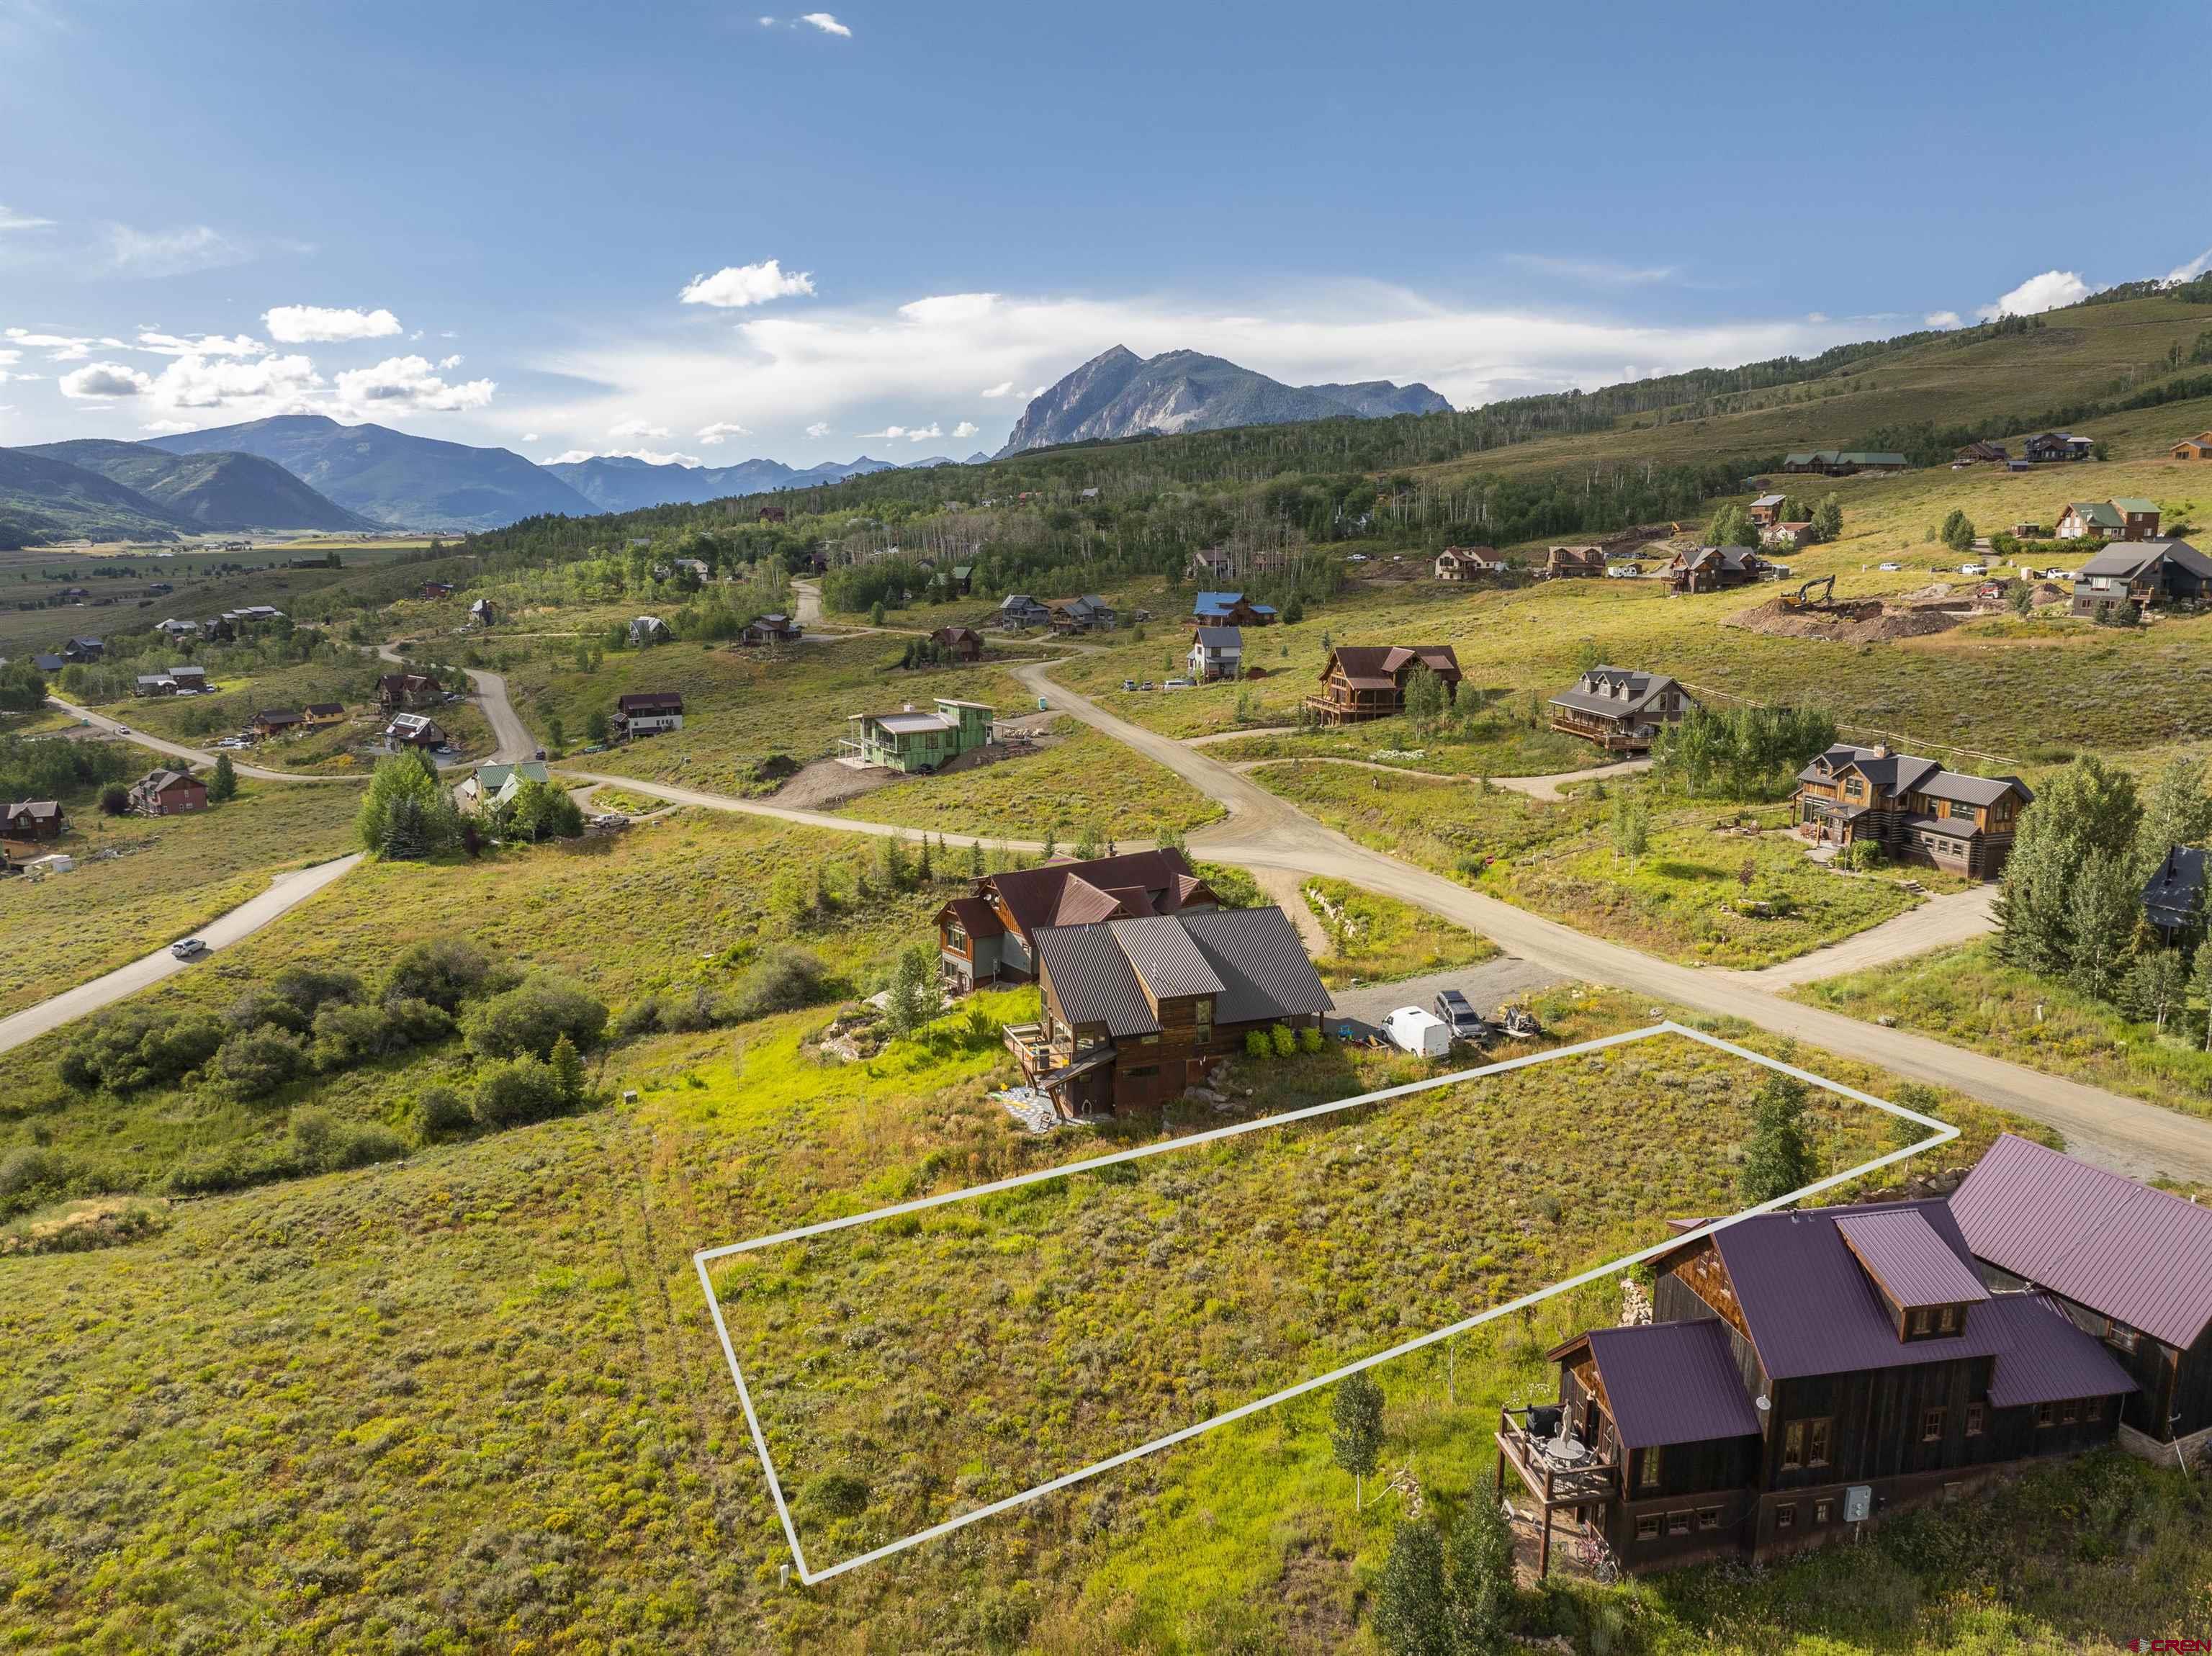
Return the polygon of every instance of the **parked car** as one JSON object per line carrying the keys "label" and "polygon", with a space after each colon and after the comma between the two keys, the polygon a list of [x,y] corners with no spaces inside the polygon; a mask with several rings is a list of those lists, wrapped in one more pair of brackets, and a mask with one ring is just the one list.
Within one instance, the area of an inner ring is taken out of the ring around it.
{"label": "parked car", "polygon": [[132,732],[130,726],[119,723],[113,727],[118,734],[129,734]]}
{"label": "parked car", "polygon": [[1436,996],[1434,1004],[1436,1014],[1446,1025],[1455,1040],[1480,1042],[1486,1039],[1491,1033],[1488,1024],[1475,1010],[1464,993],[1455,989],[1445,989]]}
{"label": "parked car", "polygon": [[1894,573],[1901,570],[1903,566],[1899,562],[1893,561],[1882,562],[1877,566],[1881,571],[1887,573]]}
{"label": "parked car", "polygon": [[1386,1040],[1406,1052],[1425,1057],[1442,1058],[1449,1052],[1452,1040],[1450,1031],[1442,1020],[1417,1006],[1405,1006],[1390,1012],[1383,1020],[1380,1028]]}
{"label": "parked car", "polygon": [[1988,573],[1987,565],[1978,562],[1971,562],[1960,566],[1959,572],[1962,575],[1971,577],[1980,577]]}
{"label": "parked car", "polygon": [[1143,691],[1154,691],[1157,687],[1153,681],[1144,681],[1139,688]]}
{"label": "parked car", "polygon": [[1180,676],[1169,679],[1164,683],[1164,688],[1170,689],[1194,687],[1194,681],[1188,677]]}
{"label": "parked car", "polygon": [[169,950],[175,958],[185,961],[192,960],[207,952],[208,947],[204,941],[197,937],[189,937],[173,943]]}
{"label": "parked car", "polygon": [[1122,681],[1121,688],[1125,691],[1133,692],[1137,690],[1139,687],[1139,682],[1133,678],[1126,678]]}
{"label": "parked car", "polygon": [[2043,578],[2051,580],[2060,580],[2073,581],[2075,578],[2073,573],[2062,568],[2051,567],[2043,571]]}

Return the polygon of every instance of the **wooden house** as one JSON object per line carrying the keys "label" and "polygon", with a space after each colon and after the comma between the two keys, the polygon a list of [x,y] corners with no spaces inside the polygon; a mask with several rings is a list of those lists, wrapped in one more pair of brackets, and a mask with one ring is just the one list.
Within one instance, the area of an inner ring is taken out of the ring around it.
{"label": "wooden house", "polygon": [[2004,445],[1984,440],[1976,440],[1957,450],[1954,454],[1954,467],[1979,464],[2004,464],[2010,459],[2009,452]]}
{"label": "wooden house", "polygon": [[1840,476],[1864,472],[1889,473],[1908,470],[1910,462],[1905,454],[1891,452],[1829,450],[1792,453],[1786,456],[1782,470],[1791,474],[1812,474]]}
{"label": "wooden house", "polygon": [[39,673],[49,676],[62,672],[68,664],[58,655],[50,652],[38,652],[33,654],[30,658],[33,666]]}
{"label": "wooden house", "polygon": [[1787,496],[1780,492],[1764,494],[1754,499],[1747,509],[1747,517],[1753,525],[1763,529],[1781,520],[1787,507]]}
{"label": "wooden house", "polygon": [[2028,437],[2023,446],[2023,458],[2031,464],[2078,462],[2091,458],[2094,448],[2093,440],[2065,433],[2046,432]]}
{"label": "wooden house", "polygon": [[1448,547],[1436,558],[1433,573],[1439,581],[1464,582],[1483,576],[1503,573],[1508,566],[1493,548],[1483,547]]}
{"label": "wooden house", "polygon": [[1200,626],[1194,628],[1187,661],[1187,675],[1199,683],[1236,679],[1242,676],[1243,632],[1237,627]]}
{"label": "wooden house", "polygon": [[669,641],[673,636],[672,632],[665,621],[659,617],[651,616],[641,616],[634,618],[628,625],[628,639],[632,648],[644,648]]}
{"label": "wooden house", "polygon": [[1877,844],[1893,861],[1925,864],[1971,879],[1994,880],[2001,875],[2015,839],[2019,819],[2034,796],[2017,776],[1988,778],[1947,771],[1935,761],[1893,753],[1884,744],[1866,748],[1838,743],[1817,757],[1800,773],[1792,810],[1797,834],[1817,843],[1841,846],[1864,841]]}
{"label": "wooden house", "polygon": [[1955,1494],[2036,1460],[2109,1444],[2135,1380],[2047,1294],[1989,1291],[1949,1208],[1933,1199],[1754,1215],[1656,1257],[1652,1323],[1584,1332],[1547,1354],[1560,1368],[1556,1404],[1502,1416],[1496,1436],[1501,1486],[1516,1477],[1544,1512],[1540,1568],[1547,1566],[1552,1527],[1562,1512],[1634,1574],[1719,1558],[1763,1560],[1855,1536],[1864,1522]]}
{"label": "wooden house", "polygon": [[419,591],[422,600],[441,600],[451,597],[455,590],[453,583],[433,580],[423,582]]}
{"label": "wooden house", "polygon": [[2173,445],[2170,452],[2172,458],[2177,460],[2189,460],[2200,461],[2212,459],[2212,431],[2207,431],[2191,438],[2185,439]]}
{"label": "wooden house", "polygon": [[1810,544],[1813,523],[1809,520],[1776,522],[1759,530],[1762,546],[1794,549],[1802,544]]}
{"label": "wooden house", "polygon": [[94,663],[102,658],[105,649],[104,641],[97,638],[85,637],[73,637],[65,640],[59,654],[67,664],[78,664]]}
{"label": "wooden house", "polygon": [[997,613],[998,622],[1002,630],[1012,632],[1024,630],[1032,627],[1051,627],[1054,618],[1053,611],[1030,594],[1008,594],[1001,602]]}
{"label": "wooden house", "polygon": [[402,713],[394,715],[383,731],[383,740],[387,749],[395,752],[403,748],[415,748],[427,750],[446,746],[448,741],[447,734],[427,715],[411,713]]}
{"label": "wooden house", "polygon": [[153,771],[133,785],[129,791],[130,808],[137,814],[148,816],[164,816],[196,813],[209,807],[208,788],[204,783],[187,771],[162,768]]}
{"label": "wooden house", "polygon": [[1749,585],[1766,578],[1773,565],[1750,549],[1732,546],[1699,546],[1679,551],[1668,566],[1667,573],[1671,591],[1680,595],[1725,590]]}
{"label": "wooden house", "polygon": [[1241,591],[1200,591],[1194,598],[1193,621],[1199,625],[1259,628],[1273,624],[1279,617],[1274,606],[1252,602]]}
{"label": "wooden house", "polygon": [[938,696],[932,712],[923,713],[908,702],[897,713],[849,714],[848,736],[839,743],[842,756],[864,766],[883,766],[907,773],[930,773],[989,741],[994,710],[981,702]]}
{"label": "wooden house", "polygon": [[2069,612],[2072,616],[2094,618],[2108,610],[2131,604],[2137,611],[2177,604],[2195,605],[2212,597],[2212,561],[2187,543],[2177,540],[2112,544],[2098,552],[2078,570]]}
{"label": "wooden house", "polygon": [[0,837],[40,841],[58,839],[67,828],[64,809],[55,800],[28,800],[0,804]]}
{"label": "wooden house", "polygon": [[970,628],[961,626],[945,626],[933,630],[929,638],[939,651],[956,661],[974,662],[981,659],[984,646],[981,634]]}
{"label": "wooden house", "polygon": [[757,646],[796,641],[803,635],[801,626],[783,613],[760,615],[748,622],[739,636],[741,646]]}
{"label": "wooden house", "polygon": [[320,702],[305,705],[301,710],[304,725],[310,729],[324,728],[345,722],[348,714],[343,704],[337,702]]}
{"label": "wooden house", "polygon": [[1158,1107],[1205,1082],[1214,1065],[1243,1050],[1248,1031],[1319,1027],[1334,1004],[1288,917],[1277,906],[1254,908],[1200,910],[1047,926],[1034,933],[1042,1012],[1036,1024],[1008,1026],[1004,1035],[1029,1084],[1046,1095],[1062,1115],[1080,1119]]}
{"label": "wooden house", "polygon": [[1455,700],[1462,676],[1454,649],[1449,646],[1340,646],[1333,651],[1320,675],[1321,694],[1306,699],[1305,706],[1323,725],[1340,725],[1390,717],[1405,712],[1407,684],[1416,671],[1425,668],[1443,682],[1448,700]]}
{"label": "wooden house", "polygon": [[672,690],[624,694],[619,696],[611,729],[618,741],[678,731],[684,727],[684,699],[681,694]]}
{"label": "wooden house", "polygon": [[2007,1134],[1995,1143],[1949,1201],[1951,1211],[1989,1286],[2000,1291],[2028,1288],[2057,1301],[2075,1328],[2098,1342],[2138,1388],[2125,1396],[2122,1417],[2128,1428],[2160,1444],[2192,1441],[2199,1458],[2212,1443],[2212,1210]]}
{"label": "wooden house", "polygon": [[434,675],[410,672],[382,675],[377,683],[376,698],[380,707],[387,710],[416,710],[441,704],[444,695],[442,684]]}
{"label": "wooden house", "polygon": [[1077,634],[1097,630],[1111,630],[1118,623],[1115,611],[1099,595],[1089,594],[1069,599],[1047,601],[1046,607],[1050,614],[1050,626],[1055,633]]}
{"label": "wooden house", "polygon": [[295,731],[305,725],[304,717],[299,711],[288,709],[264,709],[256,713],[249,722],[249,727],[257,738],[266,739]]}
{"label": "wooden house", "polygon": [[1607,561],[1601,546],[1553,546],[1548,549],[1543,574],[1546,579],[1578,578],[1603,578],[1607,568]]}
{"label": "wooden house", "polygon": [[1110,919],[1218,907],[1218,899],[1180,851],[1169,847],[1082,861],[1067,860],[977,877],[971,895],[951,901],[938,913],[941,972],[963,992],[991,984],[1032,982],[1037,977],[1035,937],[1050,925],[1095,924]]}
{"label": "wooden house", "polygon": [[495,763],[483,765],[453,788],[452,795],[457,808],[465,814],[477,814],[511,803],[526,780],[550,784],[551,775],[545,761],[532,760],[511,764]]}
{"label": "wooden house", "polygon": [[2106,500],[2070,502],[2056,522],[2054,537],[2060,539],[2096,538],[2141,543],[2157,539],[2161,512],[2154,501],[2136,497],[2118,497]]}
{"label": "wooden house", "polygon": [[1671,676],[1601,664],[1582,676],[1572,687],[1551,699],[1550,723],[1554,729],[1589,740],[1612,754],[1647,752],[1663,727],[1678,722],[1697,702]]}

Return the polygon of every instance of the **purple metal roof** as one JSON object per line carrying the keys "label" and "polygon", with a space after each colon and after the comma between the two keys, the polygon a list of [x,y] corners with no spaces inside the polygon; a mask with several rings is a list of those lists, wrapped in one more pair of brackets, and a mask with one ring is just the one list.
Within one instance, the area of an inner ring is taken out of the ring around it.
{"label": "purple metal roof", "polygon": [[1586,1336],[1613,1410],[1617,1435],[1624,1447],[1639,1448],[1758,1435],[1761,1427],[1730,1350],[1729,1330],[1717,1319],[1594,1330]]}
{"label": "purple metal roof", "polygon": [[1845,1245],[1836,1221],[1897,1212],[1916,1213],[1963,1268],[1971,1269],[1971,1255],[1944,1202],[1929,1201],[1767,1214],[1741,1220],[1714,1234],[1713,1239],[1735,1287],[1750,1338],[1770,1377],[1779,1379],[1917,1364],[1966,1356],[1994,1356],[2003,1348],[2000,1328],[1972,1310],[1960,1336],[1901,1341],[1872,1279]]}
{"label": "purple metal roof", "polygon": [[2117,1395],[2138,1387],[2103,1346],[2075,1326],[2056,1302],[2044,1294],[2008,1294],[1996,1296],[1969,1314],[1972,1320],[1994,1322],[2006,1337],[2007,1346],[1997,1358],[1987,1395],[1996,1408]]}
{"label": "purple metal roof", "polygon": [[1933,1231],[1921,1214],[1907,1209],[1840,1216],[1834,1223],[1849,1247],[1893,1302],[1906,1309],[1983,1301],[1990,1297],[1976,1272]]}
{"label": "purple metal roof", "polygon": [[2212,1211],[2008,1134],[1997,1140],[1951,1199],[1950,1209],[1975,1257],[2184,1350],[2195,1344],[2212,1322]]}

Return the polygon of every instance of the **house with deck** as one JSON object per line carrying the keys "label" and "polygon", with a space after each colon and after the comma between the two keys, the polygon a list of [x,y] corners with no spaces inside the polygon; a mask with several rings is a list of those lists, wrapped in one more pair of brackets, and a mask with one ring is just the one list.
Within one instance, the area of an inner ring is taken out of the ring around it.
{"label": "house with deck", "polygon": [[1746,1218],[1654,1258],[1653,1322],[1580,1333],[1547,1354],[1559,1366],[1557,1402],[1502,1413],[1496,1434],[1500,1489],[1542,1513],[1541,1569],[1548,1567],[1552,1529],[1559,1520],[1603,1542],[1625,1568],[1638,1574],[1716,1559],[1764,1560],[1855,1537],[1865,1523],[1980,1485],[2033,1460],[2069,1455],[2112,1442],[2136,1380],[2047,1293],[1990,1289],[1950,1207],[1938,1199],[1775,1212]]}
{"label": "house with deck", "polygon": [[2073,616],[2094,619],[2130,606],[2138,616],[2150,609],[2199,604],[2212,597],[2212,560],[2183,540],[2115,543],[2100,549],[2077,571],[2069,614]]}
{"label": "house with deck", "polygon": [[60,652],[64,662],[73,664],[85,664],[97,662],[104,657],[105,646],[103,640],[89,637],[71,637],[64,641]]}
{"label": "house with deck", "polygon": [[1248,1031],[1318,1028],[1334,1004],[1288,917],[1276,906],[1254,908],[1196,910],[1044,927],[1034,935],[1042,1009],[1037,1023],[1007,1027],[1004,1038],[1030,1084],[1069,1119],[1095,1118],[1158,1107],[1205,1082],[1218,1063],[1243,1051]]}
{"label": "house with deck", "polygon": [[2010,458],[2009,450],[2003,445],[1986,440],[1975,440],[1954,451],[1954,469],[1981,464],[2005,464]]}
{"label": "house with deck", "polygon": [[619,695],[611,728],[617,741],[679,731],[684,727],[684,701],[680,691],[652,691]]}
{"label": "house with deck", "polygon": [[133,784],[128,794],[131,811],[144,816],[166,816],[195,813],[209,809],[208,786],[188,771],[160,767]]}
{"label": "house with deck", "polygon": [[954,698],[935,697],[933,712],[921,712],[909,701],[896,713],[849,714],[848,737],[840,742],[841,756],[865,766],[883,766],[908,773],[930,773],[989,741],[994,710],[983,703]]}
{"label": "house with deck", "polygon": [[1601,664],[1583,674],[1572,687],[1550,699],[1552,728],[1592,742],[1610,753],[1634,754],[1648,751],[1664,727],[1679,722],[1697,701],[1669,676]]}
{"label": "house with deck", "polygon": [[1844,476],[1863,472],[1887,473],[1902,471],[1909,468],[1909,459],[1902,453],[1891,452],[1823,450],[1787,454],[1782,470],[1789,473]]}
{"label": "house with deck", "polygon": [[343,703],[330,701],[307,704],[301,709],[304,725],[310,729],[325,728],[346,722],[348,715]]}
{"label": "house with deck", "polygon": [[748,646],[759,646],[797,641],[803,636],[803,628],[787,614],[774,613],[757,616],[748,622],[739,634],[739,644]]}
{"label": "house with deck", "polygon": [[2212,1450],[2212,1209],[2090,1165],[2022,1137],[2002,1135],[1950,1198],[1950,1210],[1989,1287],[1998,1293],[2030,1292],[2052,1301],[2084,1337],[2097,1342],[2134,1383],[2121,1407],[2124,1427],[2157,1445],[2180,1445],[2196,1464]]}
{"label": "house with deck", "polygon": [[1319,723],[1328,725],[1349,725],[1390,717],[1405,712],[1407,686],[1417,672],[1425,669],[1443,682],[1447,701],[1454,701],[1463,675],[1450,646],[1340,646],[1333,650],[1319,676],[1320,693],[1306,699],[1304,706]]}
{"label": "house with deck", "polygon": [[2171,458],[2177,460],[2201,461],[2212,459],[2212,431],[2207,431],[2194,437],[2185,439],[2174,444],[2170,451]]}
{"label": "house with deck", "polygon": [[1508,568],[1505,561],[1493,547],[1455,547],[1445,548],[1436,558],[1433,573],[1438,581],[1465,582],[1481,577],[1503,573]]}
{"label": "house with deck", "polygon": [[434,674],[404,672],[381,676],[377,683],[376,698],[380,708],[397,711],[418,710],[441,703],[444,694],[442,684]]}
{"label": "house with deck", "polygon": [[264,709],[257,712],[248,722],[248,728],[258,739],[264,740],[293,733],[302,728],[305,723],[303,713],[293,709]]}
{"label": "house with deck", "polygon": [[1237,679],[1242,674],[1243,639],[1241,628],[1232,626],[1201,626],[1194,628],[1187,661],[1187,675],[1200,683]]}
{"label": "house with deck", "polygon": [[1666,570],[1671,591],[1679,594],[1693,594],[1741,587],[1767,578],[1775,566],[1754,551],[1740,546],[1702,546],[1682,549],[1673,557]]}
{"label": "house with deck", "polygon": [[1787,507],[1787,495],[1776,491],[1755,497],[1746,510],[1748,519],[1753,525],[1763,529],[1782,520]]}
{"label": "house with deck", "polygon": [[2061,432],[2045,432],[2028,437],[2023,446],[2023,458],[2031,464],[2086,461],[2093,457],[2094,441],[2089,438]]}
{"label": "house with deck", "polygon": [[66,828],[65,814],[57,800],[27,800],[0,804],[0,837],[29,840],[48,840],[60,838]]}
{"label": "house with deck", "polygon": [[1542,575],[1547,579],[1603,578],[1607,570],[1607,561],[1602,546],[1554,546],[1548,549]]}
{"label": "house with deck", "polygon": [[1003,598],[997,612],[998,622],[1002,630],[1011,632],[1024,630],[1035,627],[1051,627],[1054,618],[1053,610],[1030,594],[1014,593]]}
{"label": "house with deck", "polygon": [[1798,834],[1820,845],[1877,844],[1892,861],[1927,864],[1972,880],[1999,878],[2015,840],[2020,818],[2034,796],[2016,775],[1988,778],[1947,770],[1933,760],[1894,753],[1884,743],[1868,748],[1840,743],[1815,758],[1798,775],[1792,814]]}
{"label": "house with deck", "polygon": [[1180,850],[1166,847],[1085,860],[1060,860],[1037,867],[978,877],[970,895],[948,902],[938,913],[941,972],[963,992],[992,984],[1033,982],[1037,975],[1034,938],[1044,928],[1218,907],[1218,899]]}
{"label": "house with deck", "polygon": [[465,814],[477,814],[511,803],[525,781],[550,784],[550,773],[545,761],[532,760],[511,764],[493,763],[479,766],[472,774],[453,787],[452,795],[457,808]]}
{"label": "house with deck", "polygon": [[1051,614],[1050,626],[1057,633],[1083,633],[1096,630],[1112,630],[1117,624],[1116,612],[1099,595],[1089,594],[1069,599],[1048,601],[1047,607]]}
{"label": "house with deck", "polygon": [[1279,616],[1274,606],[1252,602],[1242,591],[1202,591],[1194,595],[1193,619],[1197,625],[1232,626],[1242,628],[1258,628],[1273,624]]}
{"label": "house with deck", "polygon": [[2054,538],[2068,540],[2090,538],[2132,542],[2157,540],[2161,512],[2154,501],[2136,497],[2118,497],[2105,500],[2069,502],[2055,524]]}
{"label": "house with deck", "polygon": [[391,719],[381,735],[386,751],[396,752],[405,747],[428,750],[447,746],[449,738],[441,727],[425,714],[402,712]]}
{"label": "house with deck", "polygon": [[962,626],[945,626],[933,629],[929,636],[932,643],[944,657],[957,662],[971,663],[981,660],[984,649],[984,641],[981,634],[972,628]]}

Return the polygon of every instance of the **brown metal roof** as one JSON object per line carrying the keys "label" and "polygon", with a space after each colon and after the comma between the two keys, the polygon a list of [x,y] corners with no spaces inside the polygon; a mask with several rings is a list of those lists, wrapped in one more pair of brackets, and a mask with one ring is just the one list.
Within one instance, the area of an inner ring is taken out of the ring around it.
{"label": "brown metal roof", "polygon": [[1977,1302],[1990,1297],[1975,1271],[1936,1234],[1920,1214],[1909,1209],[1843,1215],[1834,1222],[1846,1245],[1893,1302],[1905,1308]]}
{"label": "brown metal roof", "polygon": [[1610,1401],[1618,1438],[1625,1447],[1636,1449],[1756,1435],[1761,1428],[1732,1353],[1727,1326],[1715,1319],[1591,1331],[1584,1336]]}
{"label": "brown metal roof", "polygon": [[1167,998],[1219,994],[1224,986],[1177,917],[1159,915],[1116,920],[1108,928],[1156,1003]]}
{"label": "brown metal roof", "polygon": [[953,899],[944,904],[936,918],[940,921],[948,914],[959,923],[972,937],[1003,937],[1006,928],[991,906],[982,899],[970,896]]}
{"label": "brown metal roof", "polygon": [[1158,1031],[1159,1024],[1133,968],[1105,925],[1048,926],[1033,934],[1042,989],[1061,1018],[1073,1027],[1103,1024],[1112,1039]]}
{"label": "brown metal roof", "polygon": [[1255,908],[1187,912],[1177,918],[1224,985],[1216,1001],[1215,1021],[1223,1024],[1329,1012],[1334,1004],[1288,917],[1278,906]]}
{"label": "brown metal roof", "polygon": [[1190,864],[1178,850],[1164,848],[1079,862],[1069,861],[985,877],[982,885],[994,890],[1021,935],[1028,936],[1040,928],[1055,924],[1064,885],[1073,877],[1102,889],[1138,884],[1168,899],[1156,907],[1174,908],[1179,880],[1192,874]]}
{"label": "brown metal roof", "polygon": [[2212,1211],[2008,1134],[2000,1137],[1951,1199],[1950,1209],[1973,1255],[2002,1270],[2143,1331],[2177,1350],[2192,1347],[2212,1324]]}

